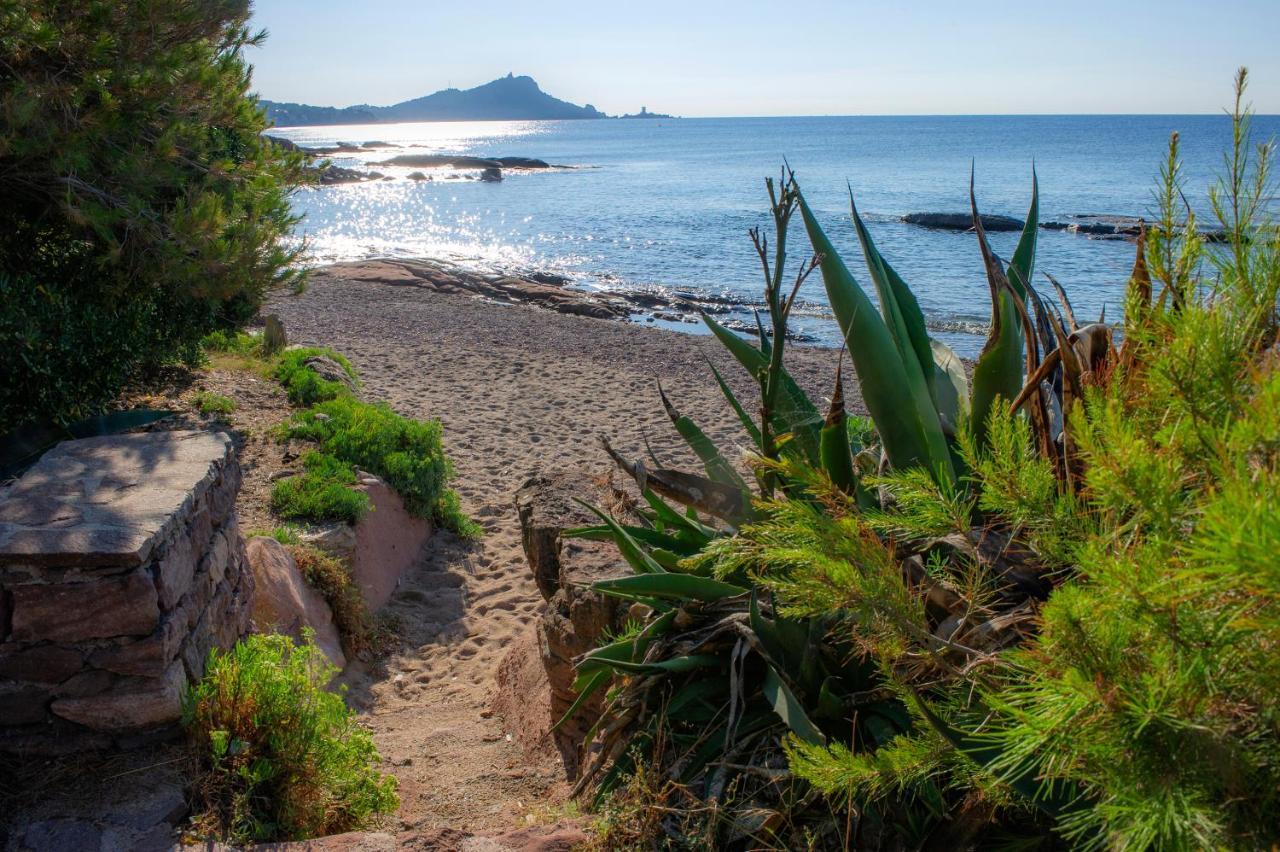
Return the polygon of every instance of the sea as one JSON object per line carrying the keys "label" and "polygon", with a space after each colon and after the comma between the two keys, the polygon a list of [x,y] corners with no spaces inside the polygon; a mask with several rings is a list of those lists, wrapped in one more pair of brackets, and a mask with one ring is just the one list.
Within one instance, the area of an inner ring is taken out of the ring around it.
{"label": "sea", "polygon": [[[764,179],[791,167],[803,192],[864,289],[873,293],[849,214],[850,192],[881,251],[914,290],[932,334],[970,358],[980,351],[990,317],[988,288],[975,234],[927,229],[900,221],[907,212],[967,212],[971,167],[981,213],[1026,217],[1034,172],[1039,180],[1041,221],[1071,221],[1071,216],[1152,216],[1159,172],[1172,131],[1180,134],[1186,197],[1209,224],[1208,189],[1222,172],[1232,124],[1226,115],[1069,116],[819,117],[409,123],[276,128],[269,132],[307,148],[380,142],[387,146],[330,157],[337,166],[380,171],[391,180],[302,188],[292,198],[302,220],[293,239],[305,241],[309,265],[381,257],[441,259],[485,270],[553,272],[588,290],[659,290],[719,297],[732,303],[732,319],[745,328],[764,291],[760,263],[749,237],[751,227],[772,231]],[[1047,272],[1067,289],[1078,318],[1117,321],[1135,249],[1130,241],[1043,230],[1039,233],[1035,285],[1051,293]],[[377,166],[391,155],[428,153],[533,157],[565,168],[507,172],[502,182],[482,182],[476,170]],[[805,282],[790,323],[799,339],[834,346],[840,339],[818,274]],[[797,216],[788,241],[790,278],[811,253]],[[701,325],[636,313],[634,321],[700,334]],[[1259,142],[1280,134],[1280,116],[1260,116],[1253,123]],[[996,253],[1008,258],[1019,234],[995,233],[990,238]],[[409,179],[418,170],[427,180]]]}

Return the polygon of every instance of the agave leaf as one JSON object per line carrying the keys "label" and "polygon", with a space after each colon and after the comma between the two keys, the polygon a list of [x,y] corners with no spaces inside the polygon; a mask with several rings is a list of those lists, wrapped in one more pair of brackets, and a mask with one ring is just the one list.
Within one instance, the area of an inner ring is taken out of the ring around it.
{"label": "agave leaf", "polygon": [[[781,385],[774,420],[775,431],[791,433],[804,458],[812,464],[819,464],[819,426],[821,419],[815,406],[790,375],[784,368],[780,377]],[[768,351],[757,349],[731,331],[704,314],[702,318],[710,330],[749,373],[758,379],[769,364]]]}
{"label": "agave leaf", "polygon": [[674,407],[665,393],[659,380],[658,387],[661,400],[665,410],[677,431],[703,463],[708,476],[713,480],[745,491],[749,490],[744,480],[724,457],[714,443],[688,416],[680,414]]}
{"label": "agave leaf", "polygon": [[[627,525],[621,527],[636,541],[651,548],[658,548],[685,556],[695,555],[701,550],[701,546],[689,542],[657,530]],[[594,541],[615,541],[615,534],[609,526],[597,525],[565,529],[560,535]]]}
{"label": "agave leaf", "polygon": [[742,587],[711,578],[694,575],[664,572],[660,573],[640,574],[620,578],[597,581],[591,585],[592,589],[607,595],[632,597],[637,596],[672,599],[690,599],[709,602],[744,594],[749,590]]}
{"label": "agave leaf", "polygon": [[846,494],[853,494],[857,486],[857,479],[853,468],[852,453],[848,435],[842,385],[842,360],[838,363],[834,389],[832,395],[830,407],[821,434],[821,453],[823,469],[831,479],[833,484]]}
{"label": "agave leaf", "polygon": [[722,657],[709,654],[692,654],[672,657],[650,662],[634,662],[627,660],[609,660],[603,661],[605,665],[617,670],[631,673],[684,672],[696,669],[717,667],[725,663]]}
{"label": "agave leaf", "polygon": [[1048,273],[1044,273],[1046,277],[1051,283],[1055,290],[1069,327],[1073,332],[1080,327],[1074,312],[1073,306],[1065,290],[1055,277]]}
{"label": "agave leaf", "polygon": [[820,266],[831,306],[840,325],[859,380],[863,398],[874,420],[891,463],[898,468],[922,466],[944,481],[953,481],[955,474],[937,414],[918,363],[913,359],[900,359],[892,336],[871,302],[847,268],[801,194],[798,203],[815,253],[820,259]]}
{"label": "agave leaf", "polygon": [[590,504],[575,498],[577,502],[598,516],[610,530],[613,534],[614,540],[624,558],[633,569],[642,574],[654,573],[659,574],[665,573],[665,569],[642,549],[637,541],[619,524],[611,517]]}
{"label": "agave leaf", "polygon": [[878,251],[870,234],[860,217],[850,190],[850,204],[852,216],[868,268],[876,288],[884,321],[904,362],[913,359],[919,366],[920,372],[931,392],[934,379],[934,361],[922,311],[909,287]]}
{"label": "agave leaf", "polygon": [[801,704],[772,665],[768,664],[765,669],[765,676],[762,689],[765,698],[778,716],[799,737],[807,742],[825,746],[826,737],[809,718]]}
{"label": "agave leaf", "polygon": [[1030,289],[1035,259],[1038,229],[1038,179],[1033,165],[1033,189],[1031,201],[1019,242],[1010,261],[1008,275],[1010,282],[1019,298],[1026,299],[1026,293]]}
{"label": "agave leaf", "polygon": [[951,348],[942,342],[930,339],[930,343],[935,371],[935,379],[934,396],[945,432],[953,433],[962,413],[966,415],[970,412],[970,396],[969,383],[963,363]]}
{"label": "agave leaf", "polygon": [[971,423],[977,446],[986,446],[986,430],[992,407],[998,398],[1013,400],[1023,386],[1023,336],[1012,288],[998,259],[990,248],[977,207],[973,173],[971,171],[970,194],[972,216],[988,279],[993,311],[990,333],[973,371]]}
{"label": "agave leaf", "polygon": [[694,510],[690,507],[687,514],[683,514],[674,510],[659,497],[650,490],[646,489],[643,494],[644,498],[652,508],[657,518],[667,525],[683,531],[693,542],[706,543],[718,536],[718,531],[701,523],[698,519]]}
{"label": "agave leaf", "polygon": [[589,675],[584,682],[581,678],[576,680],[574,686],[578,691],[577,697],[563,715],[551,728],[552,732],[556,731],[567,721],[575,715],[590,698],[596,692],[610,680],[612,674],[606,669],[602,669]]}
{"label": "agave leaf", "polygon": [[762,441],[759,428],[745,410],[716,367],[708,361],[709,366],[722,392],[738,417],[744,428],[752,439],[757,448],[762,448]]}
{"label": "agave leaf", "polygon": [[639,463],[629,462],[612,448],[607,439],[600,437],[601,443],[606,452],[620,468],[635,480],[642,490],[652,489],[655,493],[736,525],[751,515],[751,507],[743,491],[703,477],[671,469],[648,470]]}
{"label": "agave leaf", "polygon": [[620,640],[594,649],[582,657],[577,664],[578,679],[608,663],[621,660],[634,662],[642,660],[649,645],[655,637],[665,634],[672,625],[677,614],[674,610],[664,614],[653,620],[638,634],[632,638]]}

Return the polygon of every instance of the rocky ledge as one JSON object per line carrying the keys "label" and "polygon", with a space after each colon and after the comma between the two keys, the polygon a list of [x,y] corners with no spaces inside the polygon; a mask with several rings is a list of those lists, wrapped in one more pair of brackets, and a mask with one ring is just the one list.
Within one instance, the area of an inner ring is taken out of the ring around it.
{"label": "rocky ledge", "polygon": [[465,294],[503,304],[530,305],[566,314],[616,320],[636,319],[696,323],[700,313],[721,314],[746,306],[729,298],[680,292],[629,290],[604,293],[575,289],[567,277],[545,272],[483,272],[442,261],[419,259],[411,260],[380,259],[340,263],[313,270],[313,277],[418,288],[442,293]]}

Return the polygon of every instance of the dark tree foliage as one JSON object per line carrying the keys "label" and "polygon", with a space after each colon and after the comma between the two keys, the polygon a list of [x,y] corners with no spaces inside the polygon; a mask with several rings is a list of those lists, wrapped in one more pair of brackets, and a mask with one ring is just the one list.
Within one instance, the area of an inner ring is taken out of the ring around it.
{"label": "dark tree foliage", "polygon": [[248,31],[249,0],[0,0],[0,359],[0,432],[37,419],[71,420],[100,410],[131,380],[164,364],[195,357],[200,336],[253,315],[269,288],[298,283],[294,251],[281,246],[279,238],[296,223],[288,203],[288,188],[302,180],[302,160],[260,137],[268,122],[249,88],[251,70],[242,53],[265,36]]}

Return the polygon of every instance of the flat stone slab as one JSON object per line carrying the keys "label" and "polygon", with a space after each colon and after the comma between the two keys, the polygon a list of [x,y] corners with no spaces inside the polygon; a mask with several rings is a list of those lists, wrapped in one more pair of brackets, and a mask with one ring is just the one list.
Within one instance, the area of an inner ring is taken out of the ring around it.
{"label": "flat stone slab", "polygon": [[144,563],[175,520],[216,481],[232,452],[231,438],[224,433],[188,431],[163,431],[97,437],[64,442],[46,453],[19,481],[0,495],[0,563],[57,566],[135,566]]}

